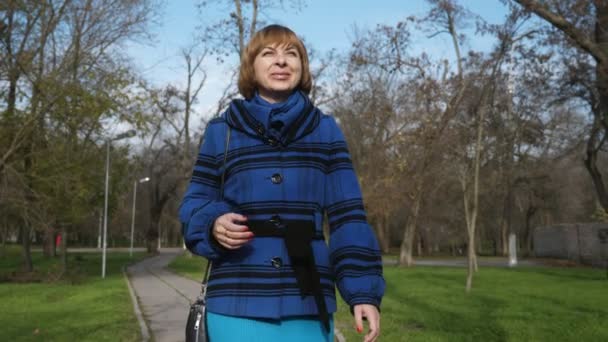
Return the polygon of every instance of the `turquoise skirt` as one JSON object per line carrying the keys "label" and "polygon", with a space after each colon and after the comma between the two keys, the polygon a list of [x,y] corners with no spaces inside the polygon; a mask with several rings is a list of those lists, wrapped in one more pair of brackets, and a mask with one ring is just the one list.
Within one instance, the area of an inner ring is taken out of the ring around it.
{"label": "turquoise skirt", "polygon": [[209,338],[211,342],[240,342],[244,341],[251,342],[267,342],[278,341],[301,342],[333,342],[333,318],[330,314],[330,331],[327,332],[320,321],[314,317],[308,318],[299,317],[276,320],[255,319],[249,318],[229,316],[207,312],[207,322]]}

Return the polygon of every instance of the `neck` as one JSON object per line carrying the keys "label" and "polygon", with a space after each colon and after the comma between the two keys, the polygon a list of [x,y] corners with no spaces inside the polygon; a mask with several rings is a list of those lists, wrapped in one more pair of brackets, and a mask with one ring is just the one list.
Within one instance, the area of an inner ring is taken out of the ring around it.
{"label": "neck", "polygon": [[292,93],[280,92],[267,92],[259,91],[259,96],[266,101],[270,103],[277,103],[284,102],[288,99],[291,94]]}

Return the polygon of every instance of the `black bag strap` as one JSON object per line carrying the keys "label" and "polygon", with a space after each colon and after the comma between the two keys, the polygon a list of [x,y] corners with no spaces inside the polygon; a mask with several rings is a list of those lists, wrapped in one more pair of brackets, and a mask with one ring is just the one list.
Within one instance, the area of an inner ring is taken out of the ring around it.
{"label": "black bag strap", "polygon": [[[222,200],[224,199],[224,187],[226,170],[226,166],[227,156],[230,140],[231,130],[230,125],[226,124],[227,128],[226,130],[226,134],[223,163],[220,188],[219,199]],[[209,259],[208,261],[203,279],[201,283],[202,287],[202,291],[201,292],[204,298],[206,295],[206,291],[212,263]]]}

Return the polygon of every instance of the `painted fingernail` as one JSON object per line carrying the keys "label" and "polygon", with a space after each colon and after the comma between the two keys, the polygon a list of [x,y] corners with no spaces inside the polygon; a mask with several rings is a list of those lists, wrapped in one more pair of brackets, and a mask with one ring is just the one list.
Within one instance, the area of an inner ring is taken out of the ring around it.
{"label": "painted fingernail", "polygon": [[358,333],[362,333],[363,330],[362,327],[357,326],[356,329]]}

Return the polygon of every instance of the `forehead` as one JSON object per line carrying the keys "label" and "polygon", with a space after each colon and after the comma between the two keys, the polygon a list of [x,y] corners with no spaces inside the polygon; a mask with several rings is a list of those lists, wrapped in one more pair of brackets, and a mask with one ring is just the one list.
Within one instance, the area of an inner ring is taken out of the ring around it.
{"label": "forehead", "polygon": [[258,51],[266,47],[275,48],[279,47],[285,49],[294,47],[299,49],[300,42],[298,38],[293,34],[286,32],[282,31],[276,32],[269,32],[261,36],[254,49]]}

